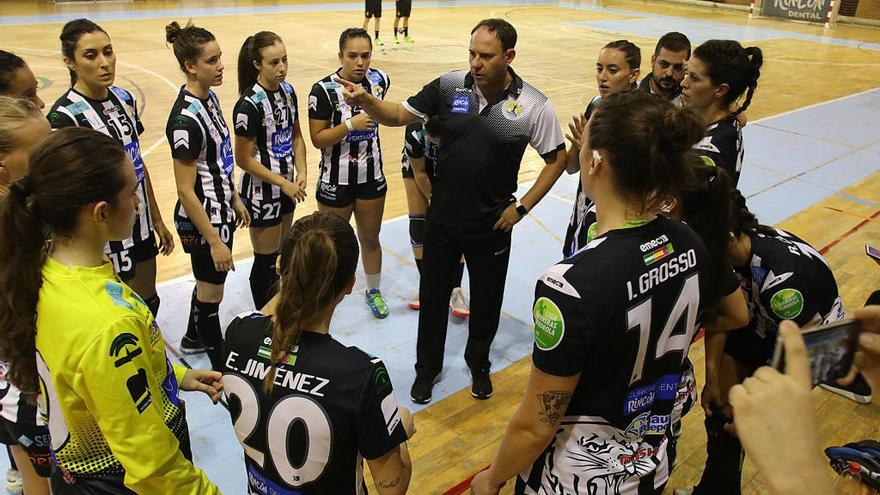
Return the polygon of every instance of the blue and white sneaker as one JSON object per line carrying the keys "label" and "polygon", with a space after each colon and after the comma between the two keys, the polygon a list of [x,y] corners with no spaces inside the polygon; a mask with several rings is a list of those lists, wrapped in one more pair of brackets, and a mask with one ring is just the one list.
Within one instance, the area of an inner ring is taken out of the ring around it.
{"label": "blue and white sneaker", "polygon": [[387,305],[379,289],[370,289],[365,292],[365,299],[367,304],[372,312],[374,317],[381,319],[386,318],[389,314]]}

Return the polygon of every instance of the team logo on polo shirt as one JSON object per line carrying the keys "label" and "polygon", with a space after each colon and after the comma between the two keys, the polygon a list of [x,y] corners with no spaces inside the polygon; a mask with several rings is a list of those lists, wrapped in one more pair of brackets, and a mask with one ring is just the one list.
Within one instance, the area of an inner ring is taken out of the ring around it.
{"label": "team logo on polo shirt", "polygon": [[516,120],[522,117],[523,113],[522,105],[515,99],[508,99],[505,103],[502,108],[502,114],[509,120]]}

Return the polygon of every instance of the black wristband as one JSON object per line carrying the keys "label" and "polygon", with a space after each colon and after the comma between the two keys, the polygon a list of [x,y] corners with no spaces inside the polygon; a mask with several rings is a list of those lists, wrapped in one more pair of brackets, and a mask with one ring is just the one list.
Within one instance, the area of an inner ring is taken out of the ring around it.
{"label": "black wristband", "polygon": [[528,214],[528,211],[524,205],[520,204],[519,203],[516,207],[516,212],[522,217]]}

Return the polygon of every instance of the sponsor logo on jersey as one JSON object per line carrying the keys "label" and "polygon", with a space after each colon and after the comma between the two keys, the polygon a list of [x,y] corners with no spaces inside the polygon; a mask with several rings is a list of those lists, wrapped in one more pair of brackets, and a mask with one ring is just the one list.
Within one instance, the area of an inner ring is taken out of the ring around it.
{"label": "sponsor logo on jersey", "polygon": [[454,94],[452,100],[452,104],[451,113],[469,113],[470,109],[470,102],[471,100],[470,95],[464,94]]}
{"label": "sponsor logo on jersey", "polygon": [[649,266],[663,259],[673,253],[674,253],[674,246],[670,243],[646,255],[644,255],[643,259],[646,266]]}
{"label": "sponsor logo on jersey", "polygon": [[[112,358],[119,358],[114,361],[114,366],[118,368],[131,361],[143,352],[140,347],[138,337],[131,333],[126,332],[116,336],[110,346],[109,355]],[[124,355],[120,356],[124,351]]]}
{"label": "sponsor logo on jersey", "polygon": [[[257,353],[258,356],[268,361],[271,361],[271,348],[266,346],[260,346]],[[283,362],[289,365],[294,365],[297,360],[297,356],[294,354],[288,354]]]}
{"label": "sponsor logo on jersey", "polygon": [[129,309],[133,309],[132,304],[124,298],[123,294],[124,292],[124,287],[117,283],[110,281],[106,281],[105,286],[105,290],[113,303],[117,306]]}
{"label": "sponsor logo on jersey", "polygon": [[234,159],[232,151],[231,139],[227,136],[223,138],[221,145],[221,161],[224,173],[232,179],[234,167]]}
{"label": "sponsor logo on jersey", "polygon": [[533,307],[534,330],[535,334],[535,342],[538,348],[545,351],[551,350],[558,346],[563,339],[565,328],[565,322],[561,311],[557,305],[551,300],[545,297],[540,297],[535,303]]}
{"label": "sponsor logo on jersey", "polygon": [[516,120],[520,118],[523,114],[522,105],[515,99],[510,99],[505,102],[502,108],[502,115],[509,120]]}
{"label": "sponsor logo on jersey", "polygon": [[623,410],[625,417],[648,410],[653,406],[655,400],[674,400],[677,395],[677,389],[681,379],[681,374],[663,375],[657,382],[631,390],[624,399],[624,405]]}
{"label": "sponsor logo on jersey", "polygon": [[707,156],[703,155],[700,156],[704,164],[704,165],[712,167],[716,166],[716,165],[715,161],[711,158]]}
{"label": "sponsor logo on jersey", "polygon": [[771,309],[778,317],[786,319],[792,319],[796,317],[802,312],[804,304],[804,299],[802,293],[796,289],[791,288],[787,288],[779,291],[772,296],[770,303]]}
{"label": "sponsor logo on jersey", "polygon": [[189,148],[189,134],[187,130],[182,129],[178,129],[173,131],[173,145],[174,149],[183,148]]}
{"label": "sponsor logo on jersey", "polygon": [[272,133],[272,151],[274,156],[278,159],[285,158],[291,155],[292,151],[292,128],[288,127]]}

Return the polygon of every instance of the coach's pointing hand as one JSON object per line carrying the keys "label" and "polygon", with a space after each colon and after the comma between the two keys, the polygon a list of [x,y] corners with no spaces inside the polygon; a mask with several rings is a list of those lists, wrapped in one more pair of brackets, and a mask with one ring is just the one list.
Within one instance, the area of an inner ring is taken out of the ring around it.
{"label": "coach's pointing hand", "polygon": [[363,106],[371,96],[362,86],[337,76],[333,76],[333,81],[341,84],[344,88],[343,94],[346,103],[351,106]]}

